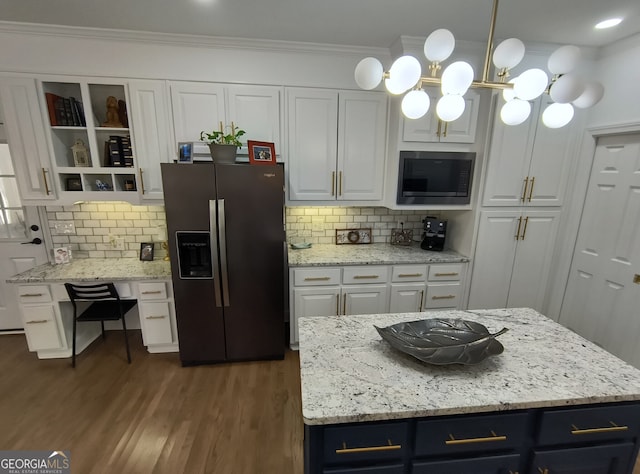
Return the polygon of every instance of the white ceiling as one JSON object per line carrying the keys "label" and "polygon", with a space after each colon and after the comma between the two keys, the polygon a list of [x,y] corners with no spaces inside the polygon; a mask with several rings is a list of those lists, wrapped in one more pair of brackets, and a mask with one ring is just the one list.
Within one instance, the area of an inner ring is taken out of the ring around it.
{"label": "white ceiling", "polygon": [[[158,0],[2,0],[0,20],[9,21],[156,32],[348,45],[359,46],[388,47],[400,36],[425,37],[436,28],[448,28],[461,40],[486,42],[493,0]],[[640,0],[502,0],[499,7],[495,38],[505,38],[515,36],[526,42],[542,42],[599,47],[640,32]],[[615,16],[624,17],[623,23],[615,29],[596,31],[593,27],[596,22]]]}

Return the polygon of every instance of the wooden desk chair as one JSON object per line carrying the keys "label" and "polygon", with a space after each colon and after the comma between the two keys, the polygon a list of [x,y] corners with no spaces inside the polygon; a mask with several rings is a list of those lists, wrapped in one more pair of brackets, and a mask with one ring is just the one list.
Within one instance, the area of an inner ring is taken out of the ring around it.
{"label": "wooden desk chair", "polygon": [[[93,321],[100,321],[102,330],[103,340],[105,337],[104,321],[109,321],[121,319],[124,332],[125,341],[128,363],[131,363],[130,349],[129,348],[125,318],[125,314],[130,310],[137,305],[137,300],[122,300],[119,295],[113,283],[106,283],[87,285],[79,285],[71,283],[65,283],[65,287],[69,296],[74,309],[73,330],[72,367],[75,367],[76,349],[76,326],[77,322]],[[77,302],[90,302],[88,307],[78,314]]]}

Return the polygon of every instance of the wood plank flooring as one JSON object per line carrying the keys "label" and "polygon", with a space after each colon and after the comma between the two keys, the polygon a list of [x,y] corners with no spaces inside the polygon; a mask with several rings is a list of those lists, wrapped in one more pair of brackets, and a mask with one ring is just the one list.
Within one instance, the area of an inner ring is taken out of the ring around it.
{"label": "wood plank flooring", "polygon": [[76,370],[71,368],[70,359],[38,360],[34,353],[28,353],[24,335],[0,336],[0,397],[0,449],[70,450],[73,473],[192,473],[302,474],[303,470],[303,425],[301,412],[298,352],[287,351],[285,360],[213,365],[182,368],[178,354],[148,354],[142,345],[141,335],[137,330],[132,337],[132,365],[127,365],[121,332],[109,332],[105,342],[97,341],[78,357]]}
{"label": "wood plank flooring", "polygon": [[[303,426],[301,412],[298,352],[288,351],[284,360],[213,365],[184,368],[180,365],[178,354],[150,354],[143,348],[140,332],[133,331],[131,336],[133,364],[127,365],[121,332],[109,332],[106,342],[97,341],[79,356],[75,370],[70,367],[70,359],[38,360],[35,354],[28,352],[24,335],[0,336],[0,450],[70,450],[73,474],[123,473],[128,474],[303,474]],[[633,473],[640,474],[640,460]]]}

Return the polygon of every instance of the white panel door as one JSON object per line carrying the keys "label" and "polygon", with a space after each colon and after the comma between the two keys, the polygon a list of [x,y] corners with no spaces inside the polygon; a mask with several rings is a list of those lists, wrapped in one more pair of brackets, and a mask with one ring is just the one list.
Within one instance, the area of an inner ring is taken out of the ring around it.
{"label": "white panel door", "polygon": [[327,316],[335,316],[339,314],[340,287],[293,288],[294,300],[293,317],[290,337],[291,343],[297,345],[298,341],[298,319],[302,317]]}
{"label": "white panel door", "polygon": [[640,337],[640,319],[638,309],[640,305],[640,135],[623,136],[602,138],[598,141],[571,269],[559,322],[636,366],[640,367],[640,347],[637,342]]}
{"label": "white panel door", "polygon": [[338,178],[338,185],[337,196],[339,200],[382,200],[385,159],[387,99],[384,93],[357,92],[341,92],[339,98],[338,135],[338,158],[337,162]]}
{"label": "white panel door", "polygon": [[424,300],[426,287],[425,283],[405,283],[403,284],[392,284],[390,291],[390,302],[389,313],[416,312],[422,311]]}
{"label": "white panel door", "polygon": [[342,312],[343,315],[388,313],[388,289],[387,285],[363,285],[361,286],[353,286],[343,287],[342,292],[343,303]]}
{"label": "white panel door", "polygon": [[170,82],[174,134],[176,142],[186,142],[199,141],[201,131],[208,131],[219,130],[219,124],[222,120],[224,127],[231,124],[225,122],[224,89],[222,85],[207,83]]}
{"label": "white panel door", "polygon": [[337,125],[338,115],[338,93],[331,91],[296,89],[288,89],[287,93],[288,127],[289,199],[294,200],[336,200]]}

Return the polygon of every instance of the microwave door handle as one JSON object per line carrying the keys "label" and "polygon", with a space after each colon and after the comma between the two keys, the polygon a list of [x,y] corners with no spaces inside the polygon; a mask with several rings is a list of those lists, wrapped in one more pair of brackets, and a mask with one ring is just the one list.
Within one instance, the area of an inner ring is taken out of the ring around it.
{"label": "microwave door handle", "polygon": [[210,247],[212,267],[213,268],[214,286],[214,290],[216,307],[222,307],[222,299],[220,287],[220,282],[218,254],[218,230],[216,214],[217,206],[217,200],[209,200],[209,224],[211,244]]}
{"label": "microwave door handle", "polygon": [[225,208],[225,200],[221,198],[218,202],[218,221],[220,253],[221,275],[224,306],[230,306],[227,257],[226,246],[226,231]]}

